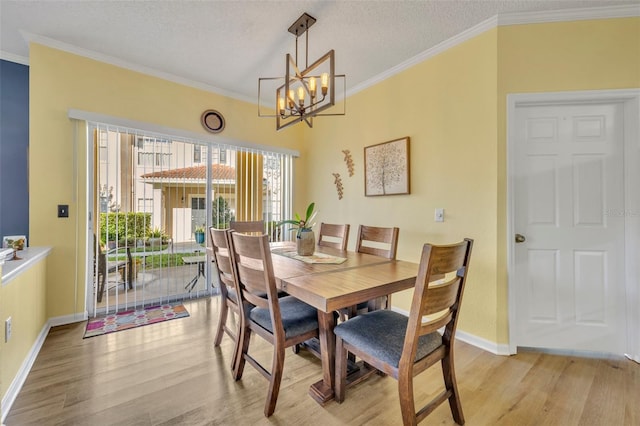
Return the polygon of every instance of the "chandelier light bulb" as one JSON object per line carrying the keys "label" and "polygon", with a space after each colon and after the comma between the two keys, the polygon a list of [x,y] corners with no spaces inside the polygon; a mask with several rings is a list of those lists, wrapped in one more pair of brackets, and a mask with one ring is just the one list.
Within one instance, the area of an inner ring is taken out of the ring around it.
{"label": "chandelier light bulb", "polygon": [[288,99],[288,104],[290,109],[292,109],[294,105],[294,90],[292,89],[289,90]]}
{"label": "chandelier light bulb", "polygon": [[280,97],[279,100],[279,113],[282,115],[286,114],[285,113],[285,99],[282,97]]}
{"label": "chandelier light bulb", "polygon": [[322,73],[321,76],[321,87],[323,96],[327,94],[328,88],[328,73]]}
{"label": "chandelier light bulb", "polygon": [[311,98],[314,98],[316,94],[316,81],[315,77],[310,77],[309,82],[309,90]]}
{"label": "chandelier light bulb", "polygon": [[304,100],[305,96],[304,89],[303,87],[299,87],[298,90],[298,97],[300,106],[303,106],[304,104]]}

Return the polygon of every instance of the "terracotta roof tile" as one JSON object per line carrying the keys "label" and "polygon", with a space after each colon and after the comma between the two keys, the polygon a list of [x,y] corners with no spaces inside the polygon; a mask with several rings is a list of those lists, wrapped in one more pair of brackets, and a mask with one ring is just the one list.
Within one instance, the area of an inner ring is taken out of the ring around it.
{"label": "terracotta roof tile", "polygon": [[[184,168],[174,169],[144,174],[140,177],[144,179],[155,180],[182,179],[189,180],[206,180],[206,165],[201,166],[195,166]],[[212,179],[217,180],[235,180],[236,176],[235,172],[235,168],[229,166],[217,164],[212,164]]]}

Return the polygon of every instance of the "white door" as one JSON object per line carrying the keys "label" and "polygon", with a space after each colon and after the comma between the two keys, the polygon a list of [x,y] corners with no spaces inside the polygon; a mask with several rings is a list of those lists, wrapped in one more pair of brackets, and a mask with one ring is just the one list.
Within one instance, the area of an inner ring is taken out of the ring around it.
{"label": "white door", "polygon": [[515,245],[517,346],[527,347],[623,353],[626,336],[624,266],[624,206],[623,109],[619,103],[527,106],[516,107],[514,191],[514,231],[524,237],[524,241]]}

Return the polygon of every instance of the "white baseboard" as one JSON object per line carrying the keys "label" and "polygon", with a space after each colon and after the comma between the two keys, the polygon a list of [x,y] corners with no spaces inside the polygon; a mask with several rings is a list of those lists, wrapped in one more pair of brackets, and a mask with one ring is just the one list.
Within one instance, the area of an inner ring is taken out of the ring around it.
{"label": "white baseboard", "polygon": [[87,311],[82,312],[63,316],[49,318],[48,322],[51,327],[63,325],[84,321],[88,319],[88,315]]}
{"label": "white baseboard", "polygon": [[50,325],[48,321],[42,329],[28,354],[27,355],[21,366],[2,399],[2,422],[4,422],[9,411],[24,383],[47,336],[50,329]]}
{"label": "white baseboard", "polygon": [[626,357],[631,360],[635,362],[640,364],[640,355],[636,355],[634,356],[630,354],[625,354]]}
{"label": "white baseboard", "polygon": [[497,355],[510,355],[509,346],[508,344],[499,344],[471,334],[458,329],[456,332],[456,339]]}
{"label": "white baseboard", "polygon": [[8,413],[9,412],[29,373],[49,332],[51,327],[84,321],[88,319],[87,311],[64,316],[50,318],[43,327],[13,380],[7,391],[2,399],[2,416],[1,421],[4,422]]}

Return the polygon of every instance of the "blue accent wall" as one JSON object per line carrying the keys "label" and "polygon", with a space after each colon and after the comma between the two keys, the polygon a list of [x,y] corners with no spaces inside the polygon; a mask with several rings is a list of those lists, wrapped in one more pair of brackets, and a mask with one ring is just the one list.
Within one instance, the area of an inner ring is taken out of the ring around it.
{"label": "blue accent wall", "polygon": [[0,59],[0,236],[13,235],[28,235],[29,227],[28,158],[29,134],[29,67]]}

